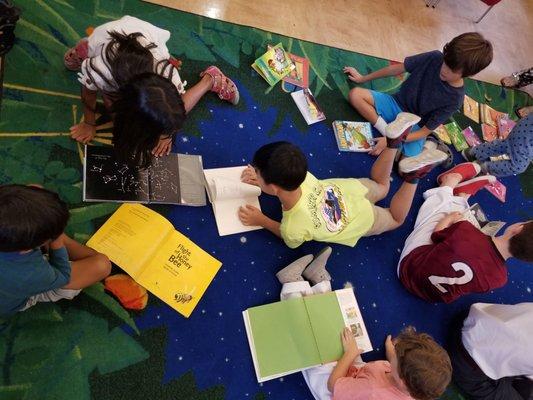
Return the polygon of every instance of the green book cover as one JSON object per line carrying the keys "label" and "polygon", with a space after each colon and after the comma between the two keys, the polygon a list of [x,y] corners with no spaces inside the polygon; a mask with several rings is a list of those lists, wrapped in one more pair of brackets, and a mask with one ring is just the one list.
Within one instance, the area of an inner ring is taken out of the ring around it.
{"label": "green book cover", "polygon": [[352,289],[343,289],[338,291],[291,299],[279,302],[251,308],[243,312],[244,321],[258,382],[262,382],[330,362],[338,360],[343,355],[343,350],[340,335],[345,325],[351,328],[359,347],[365,351],[371,351],[372,347]]}
{"label": "green book cover", "polygon": [[268,82],[270,86],[274,85],[290,73],[295,68],[294,64],[288,54],[284,49],[281,43],[276,44],[278,45],[272,47],[252,64],[252,68],[257,72]]}
{"label": "green book cover", "polygon": [[469,147],[459,125],[455,122],[452,122],[445,125],[445,128],[452,143],[457,151],[459,152],[468,148]]}

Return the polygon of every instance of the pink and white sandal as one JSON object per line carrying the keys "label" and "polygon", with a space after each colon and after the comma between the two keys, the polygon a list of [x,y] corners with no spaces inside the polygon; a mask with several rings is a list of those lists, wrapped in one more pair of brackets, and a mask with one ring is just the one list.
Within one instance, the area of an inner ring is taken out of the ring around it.
{"label": "pink and white sandal", "polygon": [[240,98],[238,89],[234,82],[223,74],[218,67],[214,66],[210,66],[200,74],[200,78],[207,74],[213,78],[213,85],[210,91],[217,93],[220,99],[228,101],[234,105],[238,104]]}

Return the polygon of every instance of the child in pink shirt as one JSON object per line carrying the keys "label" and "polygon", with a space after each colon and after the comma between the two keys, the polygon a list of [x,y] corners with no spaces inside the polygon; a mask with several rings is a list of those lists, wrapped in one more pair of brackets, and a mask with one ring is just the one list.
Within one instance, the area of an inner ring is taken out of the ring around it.
{"label": "child in pink shirt", "polygon": [[344,354],[338,362],[331,374],[328,381],[328,388],[333,394],[333,400],[413,400],[429,400],[437,398],[442,395],[450,381],[452,372],[450,360],[446,351],[433,340],[428,334],[418,333],[411,327],[401,332],[395,340],[388,336],[385,343],[387,361],[378,361],[354,365],[354,361],[358,358],[361,353],[349,328],[345,328],[341,335],[344,350]]}

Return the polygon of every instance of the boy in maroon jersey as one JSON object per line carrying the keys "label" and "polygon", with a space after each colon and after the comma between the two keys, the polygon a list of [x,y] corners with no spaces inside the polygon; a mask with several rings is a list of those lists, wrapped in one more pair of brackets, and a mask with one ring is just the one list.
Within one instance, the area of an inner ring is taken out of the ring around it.
{"label": "boy in maroon jersey", "polygon": [[440,175],[437,179],[441,186],[424,192],[425,201],[418,214],[414,229],[405,242],[398,267],[398,275],[403,285],[412,293],[428,301],[449,303],[464,295],[471,293],[482,293],[503,286],[507,281],[507,270],[505,262],[508,258],[514,257],[527,262],[533,262],[533,221],[521,222],[509,226],[501,236],[491,237],[484,234],[470,223],[464,220],[463,214],[469,207],[467,199],[495,178],[488,176],[475,177],[479,172],[479,166],[473,163],[463,163]]}

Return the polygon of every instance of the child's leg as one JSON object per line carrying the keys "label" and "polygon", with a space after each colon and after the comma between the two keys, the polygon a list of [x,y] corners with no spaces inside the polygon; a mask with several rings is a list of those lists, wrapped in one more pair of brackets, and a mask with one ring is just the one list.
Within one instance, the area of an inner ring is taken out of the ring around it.
{"label": "child's leg", "polygon": [[390,177],[395,157],[397,153],[397,149],[385,148],[378,157],[371,168],[370,178],[372,182],[366,183],[367,179],[360,179],[361,183],[369,189],[369,193],[371,197],[369,200],[374,203],[386,197],[390,188]]}
{"label": "child's leg", "polygon": [[489,160],[493,156],[497,156],[510,153],[509,145],[506,140],[501,140],[497,139],[492,142],[486,142],[472,148],[471,148],[469,153],[475,156],[477,160],[481,161],[485,161]]}
{"label": "child's leg", "polygon": [[352,106],[357,110],[359,114],[373,125],[377,122],[379,116],[376,110],[375,105],[374,99],[370,90],[362,88],[357,87],[352,89],[349,93],[349,101]]}
{"label": "child's leg", "polygon": [[71,261],[71,275],[69,283],[62,289],[82,289],[91,285],[107,277],[111,271],[111,264],[108,257],[86,246],[79,243],[65,235],[64,242]]}
{"label": "child's leg", "polygon": [[204,75],[198,83],[188,89],[182,96],[186,113],[189,113],[206,93],[210,91],[213,85],[213,79],[208,75]]}

